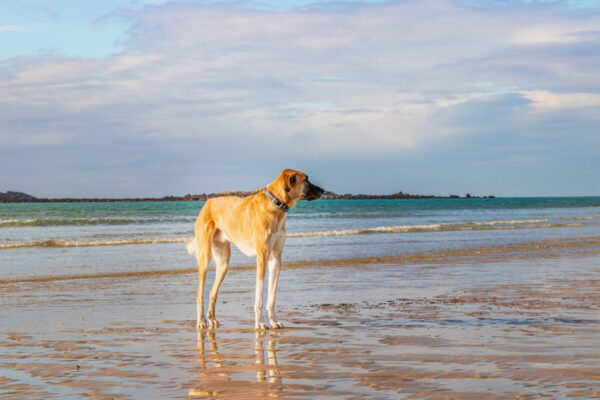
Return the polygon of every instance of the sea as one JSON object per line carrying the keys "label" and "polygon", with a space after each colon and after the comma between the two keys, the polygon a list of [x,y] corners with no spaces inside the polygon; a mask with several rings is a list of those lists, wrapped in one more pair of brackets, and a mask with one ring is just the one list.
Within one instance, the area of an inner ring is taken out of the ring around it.
{"label": "sea", "polygon": [[[432,257],[459,252],[478,254],[490,249],[500,249],[523,244],[533,245],[564,239],[575,241],[600,237],[600,197],[537,197],[531,198],[390,199],[380,200],[323,200],[299,203],[297,207],[289,211],[286,243],[282,264],[298,267],[345,260],[357,262],[398,257]],[[186,243],[193,235],[193,224],[204,202],[81,202],[77,203],[22,203],[0,204],[0,283],[8,283],[81,278],[133,276],[192,272],[196,267],[195,259],[186,252]],[[255,261],[232,248],[231,268],[249,268]]]}

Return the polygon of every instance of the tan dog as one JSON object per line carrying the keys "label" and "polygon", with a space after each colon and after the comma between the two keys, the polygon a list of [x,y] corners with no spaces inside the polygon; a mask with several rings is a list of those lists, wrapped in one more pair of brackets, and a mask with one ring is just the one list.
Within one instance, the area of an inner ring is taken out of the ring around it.
{"label": "tan dog", "polygon": [[199,271],[199,284],[197,296],[197,328],[207,328],[207,322],[204,316],[204,285],[212,253],[216,268],[215,280],[209,297],[208,318],[208,326],[214,328],[219,326],[215,316],[215,305],[219,288],[227,272],[230,256],[230,242],[232,242],[247,256],[256,257],[257,269],[255,296],[255,329],[268,329],[262,318],[265,267],[269,268],[269,278],[267,310],[271,328],[283,328],[282,324],[276,320],[274,311],[276,291],[281,264],[281,258],[286,236],[285,226],[288,209],[295,207],[300,200],[312,201],[321,197],[323,190],[309,182],[307,175],[299,171],[284,169],[276,180],[267,186],[265,191],[243,198],[231,196],[209,199],[202,208],[194,225],[195,237],[188,242],[187,247],[188,253],[196,255]]}

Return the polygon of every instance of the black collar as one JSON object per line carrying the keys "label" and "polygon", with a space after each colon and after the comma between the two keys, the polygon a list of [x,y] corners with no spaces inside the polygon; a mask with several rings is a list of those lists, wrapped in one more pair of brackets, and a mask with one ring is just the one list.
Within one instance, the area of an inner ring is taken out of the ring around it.
{"label": "black collar", "polygon": [[268,190],[266,190],[265,193],[268,199],[277,207],[283,212],[287,212],[289,210],[289,206],[284,202],[280,200]]}

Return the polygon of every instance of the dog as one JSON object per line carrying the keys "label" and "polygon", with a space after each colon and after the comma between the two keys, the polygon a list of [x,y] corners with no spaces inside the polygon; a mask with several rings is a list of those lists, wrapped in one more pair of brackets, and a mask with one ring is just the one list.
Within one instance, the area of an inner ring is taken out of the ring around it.
{"label": "dog", "polygon": [[[217,328],[219,324],[215,317],[215,305],[219,289],[228,269],[230,257],[230,243],[233,242],[241,252],[250,257],[256,257],[257,268],[254,309],[255,313],[255,330],[268,330],[262,316],[265,269],[269,271],[267,310],[270,327],[274,329],[283,328],[283,324],[276,319],[274,308],[282,255],[286,237],[285,227],[288,210],[295,207],[300,200],[314,201],[320,198],[325,190],[312,184],[305,173],[286,168],[265,190],[253,195],[243,198],[228,196],[209,199],[202,208],[194,225],[195,236],[187,244],[187,251],[196,257],[199,273],[197,298],[197,325],[198,329]],[[209,303],[206,320],[204,314],[204,286],[212,254],[215,264],[215,281],[209,295]]]}

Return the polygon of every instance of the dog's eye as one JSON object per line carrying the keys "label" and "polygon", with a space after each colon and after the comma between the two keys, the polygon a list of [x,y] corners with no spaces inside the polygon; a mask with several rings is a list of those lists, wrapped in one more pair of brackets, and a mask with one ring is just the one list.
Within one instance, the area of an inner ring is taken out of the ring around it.
{"label": "dog's eye", "polygon": [[296,183],[296,175],[293,175],[290,179],[290,184],[293,185]]}

